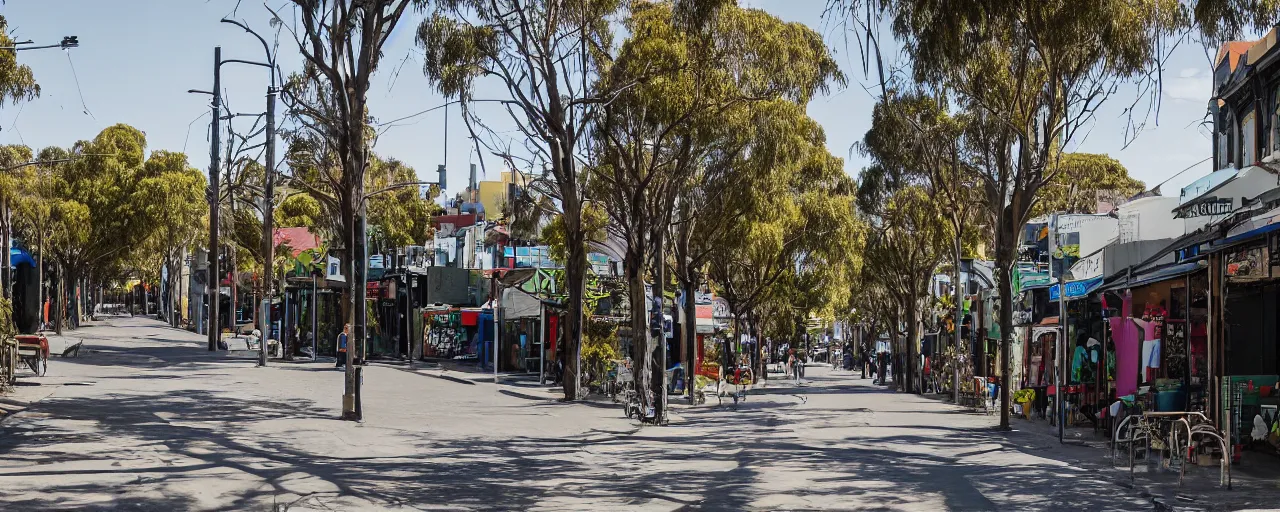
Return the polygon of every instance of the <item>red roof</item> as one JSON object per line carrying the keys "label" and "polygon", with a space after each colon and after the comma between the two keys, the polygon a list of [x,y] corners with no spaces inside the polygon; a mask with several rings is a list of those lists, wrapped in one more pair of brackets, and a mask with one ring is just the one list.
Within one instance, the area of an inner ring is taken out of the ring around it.
{"label": "red roof", "polygon": [[275,228],[273,235],[273,244],[277,247],[283,244],[287,245],[292,251],[292,256],[296,257],[302,252],[311,249],[317,248],[321,246],[321,241],[318,236],[310,232],[308,228],[302,227],[291,227],[289,228]]}
{"label": "red roof", "polygon": [[1229,71],[1234,71],[1237,65],[1240,56],[1247,54],[1256,41],[1231,41],[1224,44],[1219,50],[1215,63],[1220,63],[1224,57],[1228,58]]}
{"label": "red roof", "polygon": [[455,229],[468,227],[474,225],[477,221],[477,215],[473,213],[464,213],[466,214],[446,215],[439,215],[433,218],[433,227],[439,229],[444,224],[449,224],[453,225]]}

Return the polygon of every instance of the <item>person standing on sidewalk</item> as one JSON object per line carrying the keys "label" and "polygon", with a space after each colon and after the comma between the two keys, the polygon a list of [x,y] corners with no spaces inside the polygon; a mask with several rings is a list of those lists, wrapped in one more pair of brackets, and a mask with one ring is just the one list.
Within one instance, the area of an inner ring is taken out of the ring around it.
{"label": "person standing on sidewalk", "polygon": [[787,357],[787,365],[788,369],[791,369],[791,375],[795,380],[795,384],[800,384],[800,367],[795,365],[801,361],[796,356],[795,348],[791,348],[791,355]]}
{"label": "person standing on sidewalk", "polygon": [[345,369],[347,364],[347,351],[350,328],[350,324],[346,324],[337,339],[337,361],[334,367]]}

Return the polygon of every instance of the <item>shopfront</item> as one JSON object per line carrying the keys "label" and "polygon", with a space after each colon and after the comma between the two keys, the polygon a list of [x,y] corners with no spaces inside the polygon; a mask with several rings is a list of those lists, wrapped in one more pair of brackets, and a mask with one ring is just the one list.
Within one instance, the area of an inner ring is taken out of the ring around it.
{"label": "shopfront", "polygon": [[1104,370],[1110,382],[1109,398],[1131,397],[1144,403],[1146,411],[1207,411],[1208,341],[1208,276],[1204,262],[1191,262],[1166,266],[1123,278],[1109,287],[1101,297],[1107,324],[1105,347],[1108,360]]}
{"label": "shopfront", "polygon": [[[1256,241],[1229,249],[1221,253],[1222,270],[1224,274],[1224,317],[1223,377],[1220,385],[1222,416],[1226,421],[1224,430],[1230,431],[1232,444],[1243,446],[1250,441],[1256,417],[1261,416],[1268,431],[1276,421],[1280,399],[1274,392],[1280,371],[1280,352],[1277,348],[1277,315],[1280,311],[1280,262],[1273,258],[1268,244]],[[1273,234],[1270,242],[1277,243]]]}

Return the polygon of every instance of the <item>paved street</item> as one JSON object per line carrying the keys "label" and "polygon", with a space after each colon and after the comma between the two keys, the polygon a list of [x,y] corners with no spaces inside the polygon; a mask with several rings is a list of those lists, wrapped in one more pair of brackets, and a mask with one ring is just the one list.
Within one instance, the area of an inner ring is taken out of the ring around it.
{"label": "paved street", "polygon": [[1127,472],[1106,470],[1097,450],[1059,446],[1054,439],[1030,432],[1000,433],[992,429],[997,417],[969,413],[929,399],[891,393],[851,374],[810,367],[808,384],[757,390],[744,405],[681,407],[671,427],[641,427],[623,418],[619,407],[605,403],[559,404],[545,388],[460,382],[455,378],[437,378],[441,371],[372,366],[367,371],[362,425],[338,421],[342,375],[329,364],[276,364],[263,370],[249,360],[208,354],[201,337],[142,318],[117,318],[71,334],[87,341],[80,358],[52,360],[48,377],[23,379],[41,386],[20,386],[10,400],[43,400],[4,421],[0,443],[0,509],[248,510],[505,509],[573,510],[698,508],[715,510],[792,509],[992,510],[1035,509],[1084,510],[1152,510],[1152,500],[1127,482]]}

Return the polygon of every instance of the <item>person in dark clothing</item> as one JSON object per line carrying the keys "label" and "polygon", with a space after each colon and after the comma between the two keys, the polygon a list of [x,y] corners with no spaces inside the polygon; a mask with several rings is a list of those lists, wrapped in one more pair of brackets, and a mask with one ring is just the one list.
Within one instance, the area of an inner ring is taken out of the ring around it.
{"label": "person in dark clothing", "polygon": [[335,368],[346,368],[348,355],[347,353],[350,324],[346,324],[343,331],[338,337],[337,342],[337,347],[338,353]]}

